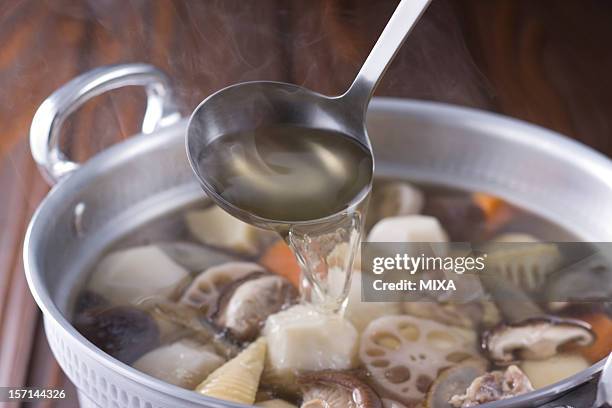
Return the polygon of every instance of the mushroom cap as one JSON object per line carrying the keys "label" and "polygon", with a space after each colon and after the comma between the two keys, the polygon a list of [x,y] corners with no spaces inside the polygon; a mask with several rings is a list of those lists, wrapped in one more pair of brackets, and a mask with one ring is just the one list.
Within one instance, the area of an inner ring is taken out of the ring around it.
{"label": "mushroom cap", "polygon": [[485,332],[482,339],[482,345],[492,360],[498,364],[508,365],[519,359],[542,359],[550,357],[556,354],[559,347],[568,343],[574,343],[581,346],[587,346],[595,340],[595,336],[590,326],[583,321],[552,316],[543,316],[538,318],[527,319],[519,323],[499,325],[492,329]]}
{"label": "mushroom cap", "polygon": [[216,309],[216,305],[225,288],[246,277],[255,274],[261,274],[266,272],[265,268],[255,263],[249,262],[228,262],[216,265],[204,270],[193,280],[191,284],[185,291],[180,299],[180,303],[185,304],[198,309],[207,317],[211,317]]}
{"label": "mushroom cap", "polygon": [[427,394],[427,398],[425,404],[426,408],[449,408],[449,399],[458,394],[463,394],[470,385],[474,379],[486,373],[487,363],[484,359],[468,359],[452,367],[445,369],[436,379],[432,384]]}
{"label": "mushroom cap", "polygon": [[298,292],[288,280],[280,276],[272,274],[255,275],[250,274],[235,286],[231,286],[219,297],[218,308],[214,316],[216,324],[226,329],[235,338],[240,341],[246,341],[254,339],[259,333],[267,317],[295,303],[298,298]]}
{"label": "mushroom cap", "polygon": [[303,390],[303,399],[302,408],[383,408],[382,401],[372,388],[352,373],[344,371],[323,370],[323,371],[314,372],[303,374],[298,377],[298,382],[301,386]]}

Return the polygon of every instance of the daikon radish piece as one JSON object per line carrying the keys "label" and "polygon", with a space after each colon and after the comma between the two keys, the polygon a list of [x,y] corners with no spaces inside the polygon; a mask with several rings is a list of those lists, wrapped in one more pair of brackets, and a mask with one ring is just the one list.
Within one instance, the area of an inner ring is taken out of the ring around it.
{"label": "daikon radish piece", "polygon": [[533,360],[523,361],[519,366],[527,376],[535,389],[542,388],[567,378],[583,370],[587,369],[590,365],[586,359],[578,354],[559,354],[544,360]]}
{"label": "daikon radish piece", "polygon": [[411,215],[407,216],[389,217],[381,220],[374,226],[368,235],[367,242],[448,242],[448,236],[436,218],[430,216],[418,215]]}
{"label": "daikon radish piece", "polygon": [[155,246],[141,246],[113,252],[105,256],[97,266],[87,286],[91,290],[102,295],[112,303],[117,304],[138,304],[151,299],[169,299],[177,296],[179,292],[188,282],[190,278],[189,272],[170,259],[162,250]]}
{"label": "daikon radish piece", "polygon": [[210,374],[214,370],[223,364],[225,360],[221,357],[197,343],[187,340],[177,341],[177,342],[162,346],[144,355],[133,364],[133,367],[147,374],[164,381],[187,389],[192,389]]}
{"label": "daikon radish piece", "polygon": [[271,236],[277,237],[276,235],[267,231],[260,230],[230,215],[218,206],[213,206],[206,209],[186,212],[185,220],[190,233],[198,240],[204,244],[249,256],[253,256],[257,254],[263,241],[269,240]]}
{"label": "daikon radish piece", "polygon": [[321,311],[310,305],[296,305],[290,308],[268,317],[263,332],[269,344],[268,362],[271,369],[278,373],[300,371],[318,371],[327,369],[338,370],[350,369],[354,367],[358,343],[358,333],[350,322],[338,315]]}

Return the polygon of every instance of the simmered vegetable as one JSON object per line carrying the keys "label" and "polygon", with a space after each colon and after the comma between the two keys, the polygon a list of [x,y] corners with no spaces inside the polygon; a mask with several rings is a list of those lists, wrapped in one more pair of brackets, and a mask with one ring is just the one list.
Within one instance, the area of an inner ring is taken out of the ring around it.
{"label": "simmered vegetable", "polygon": [[589,367],[589,362],[583,357],[578,354],[573,353],[562,353],[543,360],[539,360],[523,361],[520,366],[530,380],[534,387],[538,389],[554,383],[579,372]]}
{"label": "simmered vegetable", "polygon": [[367,239],[368,242],[433,242],[448,242],[448,236],[436,218],[428,216],[418,215],[391,217],[383,219],[376,224],[369,233]]}
{"label": "simmered vegetable", "polygon": [[213,266],[229,262],[234,262],[240,259],[236,255],[224,253],[209,247],[205,247],[194,243],[178,241],[174,242],[162,243],[158,245],[172,260],[184,268],[194,273],[198,273]]}
{"label": "simmered vegetable", "polygon": [[[382,277],[362,271],[360,250],[351,251],[345,229],[338,224],[319,231],[316,241],[309,241],[312,225],[296,227],[288,237],[303,259],[311,259],[319,296],[346,292],[345,269],[353,255],[353,277],[343,315],[308,302],[315,287],[302,273],[292,249],[278,235],[249,226],[215,206],[175,214],[140,230],[121,241],[125,245],[148,245],[121,248],[102,257],[73,305],[75,328],[103,351],[151,376],[210,397],[268,408],[462,408],[513,397],[553,383],[585,369],[612,351],[612,320],[609,309],[589,302],[609,298],[611,269],[594,257],[557,271],[583,252],[566,253],[562,244],[546,244],[548,225],[487,193],[457,194],[424,186],[422,190],[403,181],[386,181],[373,187],[368,216],[369,242],[411,242],[412,255],[460,257],[464,253],[446,244],[449,239],[484,243],[486,273],[470,274],[470,282],[455,280],[460,293],[476,294],[464,299],[439,291],[418,298],[408,293],[402,302],[362,302],[362,284]],[[419,243],[439,242],[439,252]],[[439,271],[431,270],[431,277],[449,278]],[[530,233],[543,237],[541,242]]]}
{"label": "simmered vegetable", "polygon": [[214,370],[225,362],[225,360],[212,351],[195,342],[187,340],[183,340],[162,346],[140,357],[133,365],[133,367],[147,374],[175,385],[188,389],[192,389],[210,374]]}
{"label": "simmered vegetable", "polygon": [[297,289],[300,285],[301,271],[295,255],[284,241],[280,240],[273,244],[267,249],[259,260],[259,263],[272,272],[284,277],[290,281]]}
{"label": "simmered vegetable", "polygon": [[308,305],[296,305],[286,310],[270,316],[267,320],[263,332],[269,346],[268,361],[272,369],[280,373],[298,371],[341,370],[349,369],[354,366],[357,347],[358,335],[351,323],[338,315],[324,312]]}
{"label": "simmered vegetable", "polygon": [[396,399],[400,402],[410,406],[423,400],[430,386],[440,371],[470,357],[478,356],[475,333],[466,330],[444,325],[433,321],[409,316],[386,316],[373,321],[363,333],[360,348],[360,358],[370,373],[377,390]]}
{"label": "simmered vegetable", "polygon": [[211,317],[216,311],[219,298],[224,289],[233,283],[255,273],[260,274],[267,272],[263,267],[255,263],[247,262],[229,262],[206,269],[197,276],[183,294],[180,300],[181,303],[194,307],[200,311],[205,317]]}
{"label": "simmered vegetable", "polygon": [[505,234],[496,238],[487,253],[487,272],[504,278],[515,285],[523,289],[532,291],[541,287],[546,280],[548,275],[557,270],[561,262],[561,254],[556,244],[540,243],[535,238],[521,234]]}
{"label": "simmered vegetable", "polygon": [[254,404],[261,375],[264,365],[266,353],[266,342],[264,338],[261,338],[250,345],[237,356],[214,371],[197,387],[196,391],[203,395],[222,399],[233,402],[245,404]]}
{"label": "simmered vegetable", "polygon": [[125,304],[138,304],[157,299],[166,299],[178,296],[179,292],[188,282],[190,278],[189,272],[177,264],[160,249],[155,246],[141,246],[113,252],[105,256],[97,266],[89,282],[88,287],[91,291],[101,294],[112,303],[120,305]]}
{"label": "simmered vegetable", "polygon": [[207,209],[187,212],[185,216],[185,220],[190,233],[197,239],[204,244],[245,255],[250,256],[256,256],[260,247],[266,242],[272,239],[276,239],[275,234],[258,229],[233,217],[219,207],[212,206]]}

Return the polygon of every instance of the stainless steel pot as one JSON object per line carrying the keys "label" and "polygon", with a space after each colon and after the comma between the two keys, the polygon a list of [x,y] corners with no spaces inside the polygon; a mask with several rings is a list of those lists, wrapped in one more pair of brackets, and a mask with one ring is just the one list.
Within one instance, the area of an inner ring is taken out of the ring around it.
{"label": "stainless steel pot", "polygon": [[[44,175],[54,186],[37,211],[30,224],[24,246],[25,269],[30,288],[44,315],[45,330],[52,350],[62,368],[77,388],[82,406],[147,408],[160,407],[235,407],[239,405],[200,396],[145,375],[105,354],[79,334],[70,324],[71,302],[76,288],[82,283],[89,266],[109,244],[151,219],[201,198],[202,193],[187,163],[184,142],[186,121],[177,114],[168,80],[164,74],[149,65],[132,64],[100,68],[76,78],[51,95],[41,106],[35,116],[30,134],[32,153]],[[377,98],[371,105],[368,116],[368,128],[374,147],[378,175],[407,178],[420,182],[440,184],[495,194],[555,222],[586,241],[612,241],[612,208],[612,162],[589,148],[542,128],[493,114],[435,103],[383,98]],[[148,103],[141,134],[108,149],[82,165],[69,161],[59,149],[59,132],[64,119],[86,100],[105,91],[128,85],[144,86],[147,91]],[[603,361],[566,380],[523,396],[485,405],[489,407],[534,407],[548,402],[593,379],[603,366]]]}

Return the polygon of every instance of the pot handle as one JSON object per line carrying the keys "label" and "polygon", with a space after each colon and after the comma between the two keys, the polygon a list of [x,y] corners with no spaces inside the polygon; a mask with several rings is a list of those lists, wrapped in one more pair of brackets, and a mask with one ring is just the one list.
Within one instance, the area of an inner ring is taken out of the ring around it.
{"label": "pot handle", "polygon": [[133,63],[100,67],[87,72],[75,78],[58,89],[45,100],[36,111],[31,125],[29,137],[32,156],[46,180],[52,185],[79,167],[78,163],[70,160],[60,149],[60,132],[65,119],[88,100],[105,92],[126,86],[141,86],[145,88],[147,99],[147,104],[141,128],[143,134],[149,134],[157,129],[171,124],[179,120],[181,116],[174,101],[169,80],[165,73],[148,64]]}

